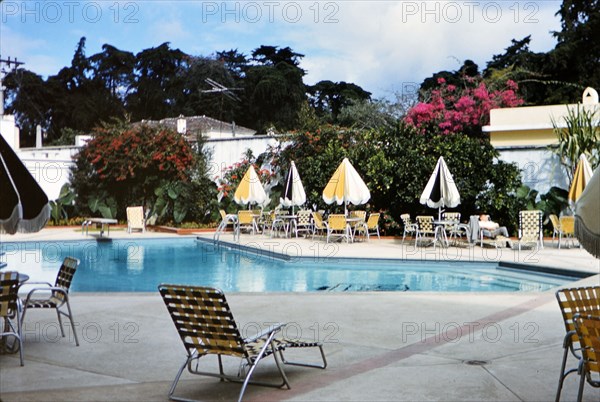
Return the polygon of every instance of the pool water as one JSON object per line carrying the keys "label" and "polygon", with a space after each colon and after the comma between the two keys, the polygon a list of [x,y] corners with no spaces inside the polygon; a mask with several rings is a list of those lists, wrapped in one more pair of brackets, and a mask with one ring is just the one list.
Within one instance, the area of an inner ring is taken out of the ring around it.
{"label": "pool water", "polygon": [[81,260],[81,264],[73,280],[72,290],[82,292],[154,292],[162,282],[219,287],[226,291],[255,292],[372,291],[448,291],[467,292],[544,291],[578,279],[556,275],[534,274],[527,271],[501,268],[498,263],[458,262],[431,262],[423,261],[328,258],[294,258],[288,261],[272,256],[262,256],[243,250],[233,250],[188,238],[178,239],[124,240],[102,241],[91,240],[57,242],[3,243],[1,248],[6,253],[0,259],[8,264],[4,269],[13,269],[29,275],[32,280],[54,282],[58,268],[65,256],[73,256]]}

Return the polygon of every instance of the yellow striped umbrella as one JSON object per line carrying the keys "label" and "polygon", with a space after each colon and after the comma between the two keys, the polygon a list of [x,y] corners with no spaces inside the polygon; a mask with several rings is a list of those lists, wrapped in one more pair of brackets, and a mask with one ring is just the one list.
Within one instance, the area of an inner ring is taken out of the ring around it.
{"label": "yellow striped umbrella", "polygon": [[323,200],[328,204],[335,202],[340,206],[343,202],[346,209],[347,203],[356,205],[365,204],[370,198],[370,191],[358,173],[351,164],[347,158],[345,158],[334,173],[323,191]]}
{"label": "yellow striped umbrella", "polygon": [[580,156],[569,192],[568,197],[569,202],[572,207],[579,198],[583,192],[585,187],[589,182],[591,178],[593,173],[590,165],[587,159],[584,154]]}
{"label": "yellow striped umbrella", "polygon": [[255,171],[254,167],[251,164],[247,171],[243,177],[234,194],[234,201],[237,203],[242,205],[255,203],[261,205],[266,204],[269,200],[269,199]]}

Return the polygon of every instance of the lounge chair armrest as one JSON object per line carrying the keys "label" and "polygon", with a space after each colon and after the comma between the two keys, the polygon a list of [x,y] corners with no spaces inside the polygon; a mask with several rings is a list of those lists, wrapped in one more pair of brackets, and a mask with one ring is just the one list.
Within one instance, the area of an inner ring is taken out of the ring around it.
{"label": "lounge chair armrest", "polygon": [[41,287],[31,289],[28,293],[25,299],[25,303],[26,305],[31,298],[31,297],[34,293],[39,291],[48,292],[57,292],[61,293],[65,296],[68,296],[68,293],[64,288],[52,286],[48,286],[50,287],[45,287],[41,288]]}
{"label": "lounge chair armrest", "polygon": [[48,283],[50,282],[33,281],[27,281],[22,284],[24,285],[47,285],[48,287],[52,287],[52,284]]}
{"label": "lounge chair armrest", "polygon": [[268,336],[275,332],[279,332],[283,327],[287,325],[288,324],[282,323],[275,323],[264,330],[255,335],[251,337],[247,338],[244,339],[245,342],[251,342]]}

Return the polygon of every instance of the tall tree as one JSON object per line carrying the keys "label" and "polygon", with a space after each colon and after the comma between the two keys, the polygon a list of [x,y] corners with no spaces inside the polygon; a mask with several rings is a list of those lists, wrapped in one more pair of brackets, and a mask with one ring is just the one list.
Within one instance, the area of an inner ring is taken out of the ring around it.
{"label": "tall tree", "polygon": [[134,121],[145,119],[160,119],[178,114],[178,106],[184,102],[184,72],[187,68],[188,55],[178,49],[171,49],[169,43],[165,42],[159,46],[143,50],[136,55],[135,71],[136,78],[132,86],[132,91],[127,97],[127,107],[131,114]]}
{"label": "tall tree", "polygon": [[310,98],[310,103],[315,109],[318,115],[325,118],[325,120],[333,123],[337,123],[339,114],[343,108],[349,106],[354,102],[369,100],[371,93],[366,91],[356,84],[343,82],[334,82],[327,80],[323,80],[307,88]]}
{"label": "tall tree", "polygon": [[557,79],[570,84],[555,92],[553,99],[572,102],[577,101],[585,87],[589,86],[600,88],[600,40],[600,0],[564,0],[556,15],[561,17],[561,32],[553,32],[558,41],[555,48],[550,54]]}
{"label": "tall tree", "polygon": [[303,78],[305,71],[299,67],[300,59],[304,56],[294,52],[288,47],[281,49],[275,46],[262,46],[252,52],[253,59],[257,64],[248,68],[245,78],[245,99],[249,111],[242,123],[263,132],[273,127],[277,130],[285,131],[295,128],[298,120],[298,112],[306,98],[305,89]]}

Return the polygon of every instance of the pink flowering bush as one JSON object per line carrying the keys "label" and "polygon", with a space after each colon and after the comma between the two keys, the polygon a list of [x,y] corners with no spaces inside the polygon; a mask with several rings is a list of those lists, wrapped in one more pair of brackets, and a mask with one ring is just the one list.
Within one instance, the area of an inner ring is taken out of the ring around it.
{"label": "pink flowering bush", "polygon": [[480,135],[482,126],[489,123],[489,113],[492,108],[513,107],[523,104],[523,99],[518,96],[516,82],[508,80],[504,89],[490,90],[484,81],[468,77],[466,80],[467,86],[462,90],[453,85],[447,85],[443,78],[438,79],[439,88],[431,91],[430,98],[427,102],[421,102],[410,109],[405,118],[406,123],[416,128],[419,133],[432,132],[438,132],[444,134],[450,134],[462,132],[472,135]]}

